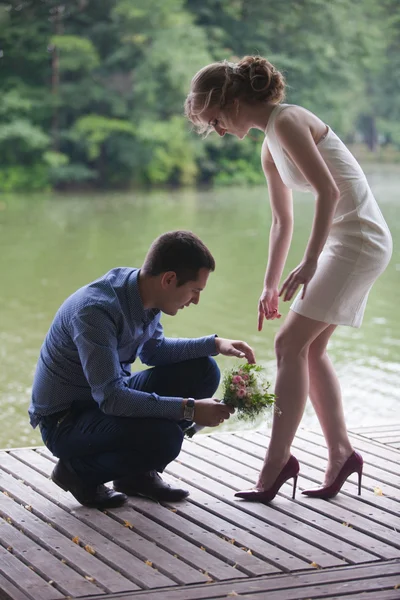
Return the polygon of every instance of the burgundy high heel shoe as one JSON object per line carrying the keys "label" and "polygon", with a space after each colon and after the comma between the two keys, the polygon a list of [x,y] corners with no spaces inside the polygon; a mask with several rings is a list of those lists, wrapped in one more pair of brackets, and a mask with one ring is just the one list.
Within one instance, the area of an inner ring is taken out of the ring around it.
{"label": "burgundy high heel shoe", "polygon": [[315,498],[328,499],[332,498],[338,494],[341,488],[349,476],[353,473],[358,473],[358,495],[361,495],[361,485],[363,466],[363,459],[361,455],[355,451],[354,451],[345,462],[336,478],[331,485],[324,487],[302,491],[302,494]]}
{"label": "burgundy high heel shoe", "polygon": [[293,478],[293,492],[292,497],[294,500],[298,476],[300,468],[298,461],[292,454],[288,461],[279,474],[273,485],[268,490],[260,491],[256,490],[240,491],[234,494],[237,497],[250,501],[254,501],[267,504],[274,498],[283,484],[289,479]]}

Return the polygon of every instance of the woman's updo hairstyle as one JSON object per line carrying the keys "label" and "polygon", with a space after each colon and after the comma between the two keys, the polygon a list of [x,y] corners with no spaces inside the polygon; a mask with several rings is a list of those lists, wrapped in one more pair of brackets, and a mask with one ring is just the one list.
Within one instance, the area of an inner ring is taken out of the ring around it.
{"label": "woman's updo hairstyle", "polygon": [[230,104],[236,99],[249,103],[269,102],[276,105],[282,102],[285,96],[285,81],[283,75],[265,58],[258,56],[246,56],[236,64],[225,60],[208,65],[199,71],[192,79],[191,88],[185,103],[185,116],[196,125],[200,132],[208,131],[208,126],[202,124],[200,115],[209,108],[216,106],[221,109]]}

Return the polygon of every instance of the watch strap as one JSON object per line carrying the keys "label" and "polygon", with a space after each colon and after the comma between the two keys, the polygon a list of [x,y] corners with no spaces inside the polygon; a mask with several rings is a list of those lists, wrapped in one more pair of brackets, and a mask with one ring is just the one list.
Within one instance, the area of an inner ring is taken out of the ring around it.
{"label": "watch strap", "polygon": [[187,400],[184,407],[184,414],[183,416],[184,420],[192,421],[194,420],[195,404],[195,400],[192,398],[187,398]]}

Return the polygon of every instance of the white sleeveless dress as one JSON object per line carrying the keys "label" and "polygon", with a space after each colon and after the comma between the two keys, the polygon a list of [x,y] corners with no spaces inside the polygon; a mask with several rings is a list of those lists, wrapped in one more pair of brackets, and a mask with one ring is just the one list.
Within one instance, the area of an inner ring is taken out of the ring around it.
{"label": "white sleeveless dress", "polygon": [[[309,284],[303,301],[300,290],[291,307],[294,312],[325,323],[360,327],[370,289],[377,278],[386,268],[392,253],[392,241],[391,234],[360,166],[344,144],[329,127],[327,134],[318,142],[317,146],[335,181],[340,193],[340,197],[327,241],[319,258],[316,272]],[[270,116],[266,130],[266,142],[281,177],[286,186],[294,190],[316,193],[282,147],[275,133],[275,120],[280,112],[291,105],[281,104],[275,107]]]}

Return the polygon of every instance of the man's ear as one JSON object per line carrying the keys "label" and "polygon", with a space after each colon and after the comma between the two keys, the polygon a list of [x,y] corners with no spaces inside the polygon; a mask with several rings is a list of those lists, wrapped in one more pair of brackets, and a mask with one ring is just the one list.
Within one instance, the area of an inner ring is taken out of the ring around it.
{"label": "man's ear", "polygon": [[163,274],[161,278],[161,285],[163,289],[166,289],[175,284],[176,286],[177,280],[177,276],[175,272],[173,271],[168,271],[164,273]]}

